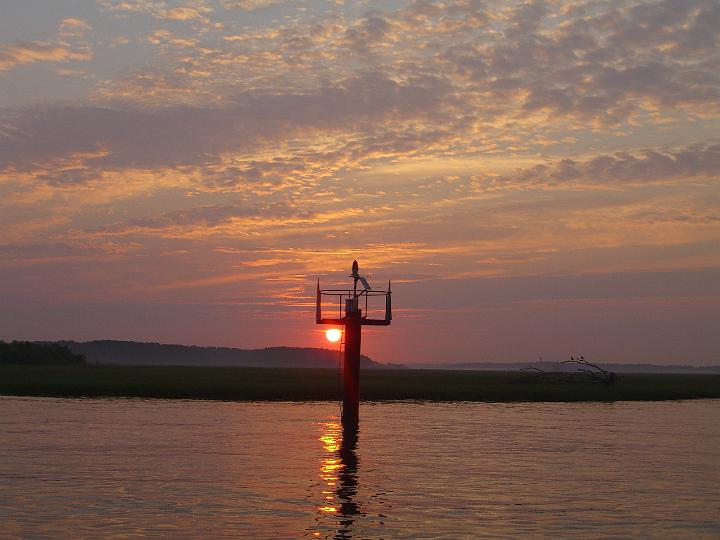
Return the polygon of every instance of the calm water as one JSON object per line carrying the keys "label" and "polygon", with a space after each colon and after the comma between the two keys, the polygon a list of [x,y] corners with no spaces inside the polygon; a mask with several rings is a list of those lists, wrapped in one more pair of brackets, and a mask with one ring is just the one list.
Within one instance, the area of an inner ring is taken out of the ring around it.
{"label": "calm water", "polygon": [[94,538],[105,537],[240,538],[480,538],[484,537],[681,538],[720,538],[720,401],[595,404],[443,404],[403,403],[363,405],[361,432],[343,437],[336,404],[258,403],[144,400],[68,400],[0,397],[0,535],[4,538]]}

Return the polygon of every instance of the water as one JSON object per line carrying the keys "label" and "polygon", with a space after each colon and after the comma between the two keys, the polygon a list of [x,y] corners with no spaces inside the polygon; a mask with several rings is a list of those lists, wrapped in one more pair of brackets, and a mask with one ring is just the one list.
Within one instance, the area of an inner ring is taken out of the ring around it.
{"label": "water", "polygon": [[362,431],[342,437],[336,404],[258,403],[145,400],[88,400],[2,397],[0,407],[0,538],[97,538],[102,537],[243,538],[557,538],[720,538],[720,401],[594,404],[446,404],[406,403],[362,404]]}

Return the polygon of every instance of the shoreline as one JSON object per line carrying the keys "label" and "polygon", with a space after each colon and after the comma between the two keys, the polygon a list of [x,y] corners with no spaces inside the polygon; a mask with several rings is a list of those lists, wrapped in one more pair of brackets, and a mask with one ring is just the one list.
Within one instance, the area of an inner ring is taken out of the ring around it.
{"label": "shoreline", "polygon": [[[0,365],[0,395],[48,397],[114,397],[240,401],[339,401],[341,394],[339,375],[335,369],[160,366],[113,366]],[[581,375],[564,375],[561,380],[524,372],[514,372],[404,369],[400,370],[362,370],[361,375],[361,400],[365,402],[382,401],[479,402],[586,402],[651,401],[720,398],[720,375],[684,374],[619,374],[614,385],[584,382]]]}

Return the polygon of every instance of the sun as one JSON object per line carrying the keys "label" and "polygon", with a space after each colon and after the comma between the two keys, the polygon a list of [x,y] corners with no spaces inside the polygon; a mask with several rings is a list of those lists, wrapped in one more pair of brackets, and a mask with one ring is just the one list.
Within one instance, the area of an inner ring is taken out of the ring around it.
{"label": "sun", "polygon": [[327,339],[331,342],[335,342],[339,341],[342,335],[342,331],[336,328],[330,328],[332,329],[328,329],[325,333]]}

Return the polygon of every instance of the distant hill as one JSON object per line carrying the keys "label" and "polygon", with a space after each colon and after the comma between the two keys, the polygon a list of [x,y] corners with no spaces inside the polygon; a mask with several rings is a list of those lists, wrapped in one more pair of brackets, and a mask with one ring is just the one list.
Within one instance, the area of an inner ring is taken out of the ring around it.
{"label": "distant hill", "polygon": [[[245,349],[191,346],[127,341],[101,340],[85,342],[65,341],[56,342],[61,346],[65,346],[74,353],[84,355],[88,364],[143,365],[205,366],[272,367],[333,368],[338,366],[339,353],[330,349],[287,347],[272,347],[261,349]],[[362,355],[361,360],[361,368],[367,369],[388,367]]]}
{"label": "distant hill", "polygon": [[[511,363],[495,362],[470,362],[468,363],[432,364],[426,363],[411,366],[420,369],[465,370],[498,371],[512,371],[537,368],[547,372],[558,371],[564,371],[569,372],[577,370],[577,365],[552,362],[515,362]],[[720,365],[698,367],[694,366],[676,365],[630,364],[593,362],[604,369],[618,373],[664,373],[687,374],[720,374]]]}

